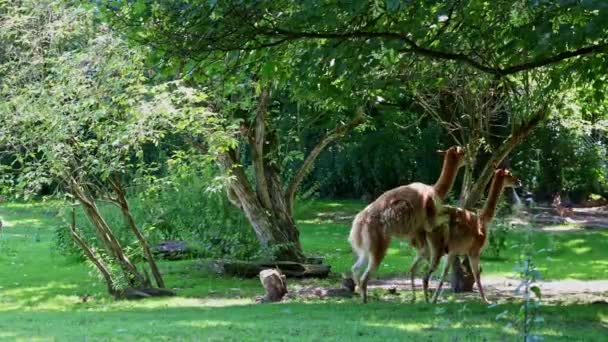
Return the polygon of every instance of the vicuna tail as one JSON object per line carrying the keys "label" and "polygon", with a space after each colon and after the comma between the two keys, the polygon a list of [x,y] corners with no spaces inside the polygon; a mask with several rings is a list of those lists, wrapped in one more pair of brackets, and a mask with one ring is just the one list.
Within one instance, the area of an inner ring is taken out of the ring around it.
{"label": "vicuna tail", "polygon": [[358,214],[353,221],[350,233],[348,239],[354,252],[355,252],[357,256],[357,260],[351,269],[352,273],[352,278],[358,287],[360,282],[359,271],[367,262],[368,256],[369,254],[366,249],[363,243],[364,224],[362,215]]}

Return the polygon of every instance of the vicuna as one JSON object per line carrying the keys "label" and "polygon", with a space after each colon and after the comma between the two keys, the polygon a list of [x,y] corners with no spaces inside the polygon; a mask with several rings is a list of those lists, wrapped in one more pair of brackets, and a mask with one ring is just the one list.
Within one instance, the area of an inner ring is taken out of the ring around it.
{"label": "vicuna", "polygon": [[[432,186],[420,183],[414,183],[387,191],[355,216],[350,233],[349,241],[358,258],[352,269],[353,280],[359,288],[363,303],[367,303],[367,286],[371,273],[375,271],[384,257],[393,236],[407,239],[411,242],[426,231],[441,225],[436,219],[441,203],[451,188],[459,168],[464,165],[464,149],[458,146],[454,146],[445,151],[440,151],[444,158],[441,174],[436,183]],[[368,266],[359,277],[359,271],[366,262]]]}
{"label": "vicuna", "polygon": [[574,213],[572,208],[570,204],[564,205],[562,204],[561,197],[560,193],[558,193],[554,196],[553,200],[552,205],[556,210],[560,217],[562,218],[565,216],[573,216]]}
{"label": "vicuna", "polygon": [[427,234],[427,241],[431,256],[431,265],[423,280],[424,297],[428,299],[428,283],[430,276],[438,266],[440,258],[445,254],[449,255],[440,280],[433,297],[433,303],[436,302],[451,265],[452,265],[456,256],[468,256],[473,275],[483,301],[488,303],[484,293],[480,278],[479,265],[481,253],[488,240],[488,225],[494,217],[498,201],[505,187],[520,187],[520,180],[512,175],[510,171],[505,169],[496,169],[494,174],[486,202],[484,207],[478,215],[471,211],[449,206],[442,207],[442,219],[444,214],[449,215],[449,221],[445,226],[433,230]]}

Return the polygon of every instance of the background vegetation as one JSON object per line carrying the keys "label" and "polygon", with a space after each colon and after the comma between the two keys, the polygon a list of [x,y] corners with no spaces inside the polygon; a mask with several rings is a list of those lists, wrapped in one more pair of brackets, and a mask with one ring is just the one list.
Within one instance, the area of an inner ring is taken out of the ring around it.
{"label": "background vegetation", "polygon": [[[353,300],[280,307],[227,307],[233,304],[251,304],[258,282],[211,275],[202,265],[201,259],[288,260],[301,262],[310,256],[323,256],[334,272],[328,281],[297,284],[333,286],[350,267],[353,257],[346,240],[353,215],[386,190],[416,181],[432,184],[440,173],[441,159],[434,151],[456,144],[466,147],[468,164],[460,174],[448,201],[470,209],[480,208],[494,165],[508,166],[524,185],[518,194],[546,205],[558,191],[566,202],[608,199],[608,100],[605,95],[608,70],[608,6],[604,0],[508,1],[455,0],[385,1],[205,1],[22,1],[0,1],[0,215],[7,224],[0,231],[0,339],[100,337],[173,337],[183,327],[191,339],[201,331],[214,338],[252,339],[254,327],[267,337],[278,332],[306,336],[308,320],[318,327],[309,338],[392,337],[484,338],[515,337],[518,329],[504,324],[501,319],[517,322],[518,305],[508,301],[498,308],[452,303],[438,309],[416,305],[404,316],[394,318],[404,299],[390,299],[362,312]],[[503,216],[510,211],[504,203],[483,261],[484,275],[512,275],[514,264],[522,262],[522,249],[534,264],[521,274],[540,272],[548,279],[606,279],[605,232],[554,235],[515,228]],[[602,307],[570,305],[566,317],[558,306],[547,308],[542,334],[569,340],[571,328],[585,325],[583,338],[595,339],[605,327],[607,315]],[[380,271],[383,276],[402,274],[413,253],[404,242],[394,241]],[[165,240],[187,241],[192,260],[170,262],[153,255],[152,247]],[[171,294],[175,290],[183,297],[136,304],[113,303],[108,295],[121,299],[132,295]],[[160,332],[158,312],[181,324]],[[96,325],[103,311],[112,311],[107,324]],[[134,331],[124,327],[124,317],[133,317]],[[45,321],[32,331],[31,321]],[[340,307],[343,318],[330,313]],[[67,319],[74,327],[62,329]]]}

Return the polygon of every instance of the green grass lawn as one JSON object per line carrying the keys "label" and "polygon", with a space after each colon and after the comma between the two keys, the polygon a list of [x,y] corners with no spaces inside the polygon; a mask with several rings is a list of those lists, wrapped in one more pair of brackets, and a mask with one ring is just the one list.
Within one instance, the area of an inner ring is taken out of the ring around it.
{"label": "green grass lawn", "polygon": [[[350,340],[507,341],[519,339],[513,316],[519,309],[518,302],[489,307],[474,299],[464,303],[456,300],[433,306],[420,303],[410,304],[408,296],[384,297],[379,292],[368,306],[360,304],[358,298],[337,300],[313,300],[276,304],[254,304],[252,298],[263,293],[257,279],[244,280],[210,275],[201,270],[197,260],[160,263],[168,284],[179,291],[179,297],[132,302],[111,300],[105,293],[105,288],[90,267],[57,253],[53,241],[55,228],[63,223],[52,215],[56,210],[48,205],[32,204],[4,204],[0,209],[0,216],[11,225],[5,229],[0,241],[0,340],[236,340]],[[535,259],[545,278],[608,279],[608,232],[586,232],[557,234],[538,233],[533,236],[535,247],[550,249]],[[316,202],[300,206],[298,215],[304,248],[308,254],[326,256],[336,273],[350,269],[352,255],[346,239],[350,224],[348,217],[362,208],[359,202]],[[608,332],[608,309],[602,305],[543,305],[540,314],[544,320],[535,329],[548,340],[603,340]],[[379,272],[380,276],[404,273],[413,253],[407,246],[395,240]],[[504,251],[504,258],[497,260],[483,260],[484,274],[510,274],[518,257],[518,246]],[[336,284],[339,279],[336,275],[325,281],[301,281],[300,284]],[[509,244],[517,246],[523,238],[516,231]],[[84,304],[79,297],[90,293],[93,298]],[[496,319],[499,314],[506,311],[506,319]]]}

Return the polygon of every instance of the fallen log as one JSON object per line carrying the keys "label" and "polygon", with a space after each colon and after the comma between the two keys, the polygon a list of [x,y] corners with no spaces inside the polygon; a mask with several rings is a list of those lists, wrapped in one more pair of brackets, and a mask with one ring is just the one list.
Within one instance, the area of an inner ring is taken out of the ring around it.
{"label": "fallen log", "polygon": [[166,241],[162,241],[158,244],[152,247],[152,251],[154,255],[158,256],[164,259],[173,260],[178,260],[190,258],[194,255],[192,248],[189,247],[185,241],[175,240],[168,240]]}
{"label": "fallen log", "polygon": [[262,270],[269,269],[277,269],[288,278],[325,278],[330,274],[331,265],[315,264],[308,264],[286,261],[255,262],[220,260],[207,260],[202,263],[202,268],[219,274],[235,276],[246,278],[253,278],[259,275]]}
{"label": "fallen log", "polygon": [[133,288],[129,287],[121,290],[117,290],[113,293],[114,299],[125,300],[136,300],[154,297],[160,297],[173,296],[177,294],[173,290],[164,288]]}

